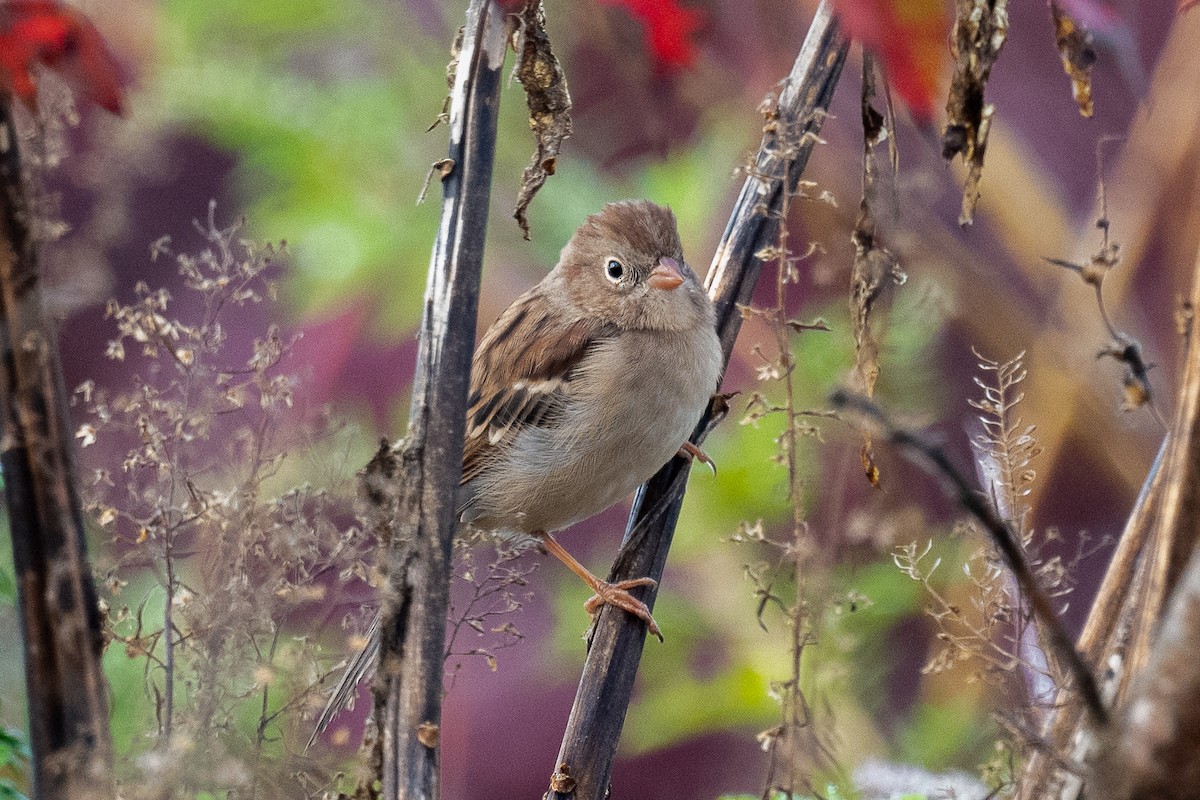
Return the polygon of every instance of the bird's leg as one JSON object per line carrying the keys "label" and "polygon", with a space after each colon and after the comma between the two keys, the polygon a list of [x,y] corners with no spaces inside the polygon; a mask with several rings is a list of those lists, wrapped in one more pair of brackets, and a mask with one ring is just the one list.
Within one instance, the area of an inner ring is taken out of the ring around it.
{"label": "bird's leg", "polygon": [[715,476],[717,471],[715,463],[705,452],[695,445],[690,442],[685,442],[680,448],[677,455],[691,460],[695,459],[707,465]]}
{"label": "bird's leg", "polygon": [[560,560],[589,586],[596,594],[583,605],[589,615],[594,617],[600,607],[607,604],[623,610],[646,622],[648,630],[662,642],[663,636],[647,605],[629,593],[628,589],[645,586],[652,587],[657,585],[656,581],[648,577],[632,579],[610,584],[596,577],[562,547],[551,535],[542,533],[540,536],[548,552]]}

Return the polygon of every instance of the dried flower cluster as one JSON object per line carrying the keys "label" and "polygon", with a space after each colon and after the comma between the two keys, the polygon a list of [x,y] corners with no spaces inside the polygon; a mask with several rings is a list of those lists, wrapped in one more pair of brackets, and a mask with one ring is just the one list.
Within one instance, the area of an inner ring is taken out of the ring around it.
{"label": "dried flower cluster", "polygon": [[86,488],[89,509],[110,540],[112,559],[101,575],[110,648],[121,646],[129,658],[144,660],[145,691],[155,710],[143,745],[135,738],[136,766],[126,797],[172,797],[182,791],[221,790],[229,797],[248,797],[270,785],[270,796],[309,796],[322,781],[294,770],[293,755],[306,734],[298,725],[323,680],[318,649],[297,622],[327,595],[327,587],[370,578],[370,543],[355,523],[344,492],[287,483],[289,465],[331,433],[327,425],[306,423],[293,408],[295,380],[282,370],[291,342],[272,324],[245,356],[235,356],[225,318],[274,297],[271,276],[281,250],[253,245],[239,238],[240,225],[218,228],[211,209],[206,225],[196,225],[207,245],[199,255],[175,254],[166,238],[154,244],[154,256],[174,259],[187,294],[177,302],[167,290],[137,285],[135,302],[107,306],[119,334],[106,347],[109,359],[136,361],[138,375],[131,388],[111,394],[87,382],[76,391],[89,416],[77,433],[91,469]]}
{"label": "dried flower cluster", "polygon": [[[518,644],[524,637],[511,620],[512,615],[521,609],[532,593],[526,590],[528,575],[536,569],[538,563],[528,560],[519,560],[523,550],[502,541],[493,543],[491,535],[474,535],[456,539],[454,580],[457,591],[450,604],[446,649],[448,685],[452,685],[465,660],[472,657],[483,658],[492,672],[498,668],[497,651]],[[491,556],[479,564],[481,554]]]}
{"label": "dried flower cluster", "polygon": [[[153,257],[172,259],[184,283],[181,298],[139,282],[132,304],[110,301],[107,311],[118,331],[105,350],[109,359],[137,364],[132,387],[112,393],[87,380],[74,394],[87,416],[75,435],[84,449],[86,506],[108,538],[112,558],[100,568],[108,645],[143,663],[148,735],[135,740],[135,763],[127,765],[128,797],[173,797],[187,791],[221,791],[231,798],[267,796],[319,797],[331,783],[312,758],[299,761],[335,660],[307,635],[313,616],[333,608],[349,608],[341,620],[350,649],[364,644],[357,632],[370,614],[351,596],[337,596],[337,587],[378,583],[375,538],[351,499],[350,463],[323,488],[299,480],[298,473],[312,474],[307,453],[329,453],[341,433],[322,414],[314,421],[295,408],[296,379],[283,369],[292,343],[273,323],[239,359],[229,319],[275,298],[272,277],[283,248],[257,246],[240,238],[240,224],[218,228],[211,207],[207,223],[196,225],[207,246],[198,256],[174,252],[167,237],[153,244]],[[467,658],[478,657],[497,669],[496,651],[517,643],[523,636],[507,618],[522,605],[527,576],[536,566],[510,547],[463,539],[455,543],[455,588],[446,654],[448,687]]]}
{"label": "dried flower cluster", "polygon": [[[936,574],[943,560],[933,553],[933,542],[901,544],[893,553],[893,561],[904,574],[922,584],[928,599],[926,610],[935,625],[936,646],[922,670],[927,675],[961,669],[969,670],[968,680],[982,682],[1004,698],[999,721],[1011,736],[997,743],[995,757],[984,766],[984,778],[1001,797],[1013,792],[1013,760],[1040,742],[1042,722],[1059,689],[1065,684],[1064,672],[1034,614],[993,543],[970,523],[956,526],[955,536],[971,544],[961,568],[967,580],[965,597],[958,591],[952,596]],[[1066,556],[1059,552],[1062,538],[1054,528],[1038,531],[1029,523],[1032,511],[1028,501],[1036,475],[1033,463],[1041,451],[1036,438],[1036,426],[1025,424],[1017,411],[1024,395],[1018,388],[1025,375],[1024,352],[1005,362],[993,361],[976,353],[981,371],[992,378],[975,377],[983,397],[968,402],[979,411],[982,430],[973,439],[981,482],[993,506],[1018,538],[1037,582],[1048,596],[1060,602],[1073,591],[1078,564],[1106,545],[1081,534],[1074,552]]]}

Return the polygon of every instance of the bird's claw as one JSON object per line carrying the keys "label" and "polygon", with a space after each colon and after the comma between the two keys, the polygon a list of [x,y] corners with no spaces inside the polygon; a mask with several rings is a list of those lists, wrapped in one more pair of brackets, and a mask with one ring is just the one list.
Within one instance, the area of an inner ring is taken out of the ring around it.
{"label": "bird's claw", "polygon": [[592,588],[597,593],[584,603],[584,607],[588,614],[594,617],[602,605],[609,605],[623,610],[644,621],[647,625],[648,631],[658,638],[660,642],[664,641],[660,628],[654,619],[649,608],[645,603],[631,595],[628,590],[637,587],[654,587],[658,584],[653,578],[643,577],[610,584],[602,581]]}
{"label": "bird's claw", "polygon": [[705,452],[695,445],[690,442],[685,442],[680,448],[677,455],[692,460],[697,460],[708,466],[714,475],[718,472],[715,463]]}

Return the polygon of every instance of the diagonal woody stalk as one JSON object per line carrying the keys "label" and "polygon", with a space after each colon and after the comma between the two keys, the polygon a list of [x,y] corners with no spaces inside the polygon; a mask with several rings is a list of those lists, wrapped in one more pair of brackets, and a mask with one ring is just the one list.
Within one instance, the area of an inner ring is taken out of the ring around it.
{"label": "diagonal woody stalk", "polygon": [[444,196],[441,221],[429,269],[408,435],[399,446],[383,445],[362,474],[361,488],[369,518],[389,549],[387,586],[381,624],[381,648],[375,686],[375,706],[378,734],[375,769],[383,799],[439,797],[438,763],[444,646],[455,517],[455,492],[446,489],[459,485],[469,377],[497,129],[501,74],[507,43],[505,13],[491,0],[471,0],[450,101],[448,159],[441,163]]}
{"label": "diagonal woody stalk", "polygon": [[[795,191],[823,122],[849,46],[827,2],[822,2],[776,106],[770,111],[761,148],[747,178],[709,270],[706,285],[716,307],[718,332],[727,363],[743,319],[739,307],[749,303],[763,263],[757,254],[776,242],[784,196]],[[591,636],[585,665],[546,798],[550,800],[601,800],[606,796],[615,751],[631,696],[646,633],[645,626],[634,618],[604,607]],[[607,580],[618,581],[647,575],[660,581],[684,493],[688,463],[675,458],[640,489],[631,512],[622,550]],[[711,410],[699,424],[691,441],[700,444],[714,421]],[[642,599],[653,606],[654,589]]]}
{"label": "diagonal woody stalk", "polygon": [[111,740],[108,724],[108,686],[101,668],[102,635],[95,588],[87,556],[82,512],[77,490],[65,391],[55,327],[45,316],[39,288],[38,253],[30,232],[30,210],[25,193],[17,135],[8,99],[0,95],[0,433],[4,442],[0,454],[13,548],[24,645],[33,765],[31,797],[58,800],[87,800],[113,797]]}

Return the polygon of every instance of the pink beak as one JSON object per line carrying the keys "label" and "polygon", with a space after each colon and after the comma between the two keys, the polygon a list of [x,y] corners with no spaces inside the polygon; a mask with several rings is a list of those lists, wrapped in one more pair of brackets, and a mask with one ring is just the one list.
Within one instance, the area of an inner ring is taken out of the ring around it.
{"label": "pink beak", "polygon": [[648,285],[655,289],[672,290],[683,284],[684,280],[679,263],[675,259],[668,257],[662,257],[651,272],[648,281]]}

